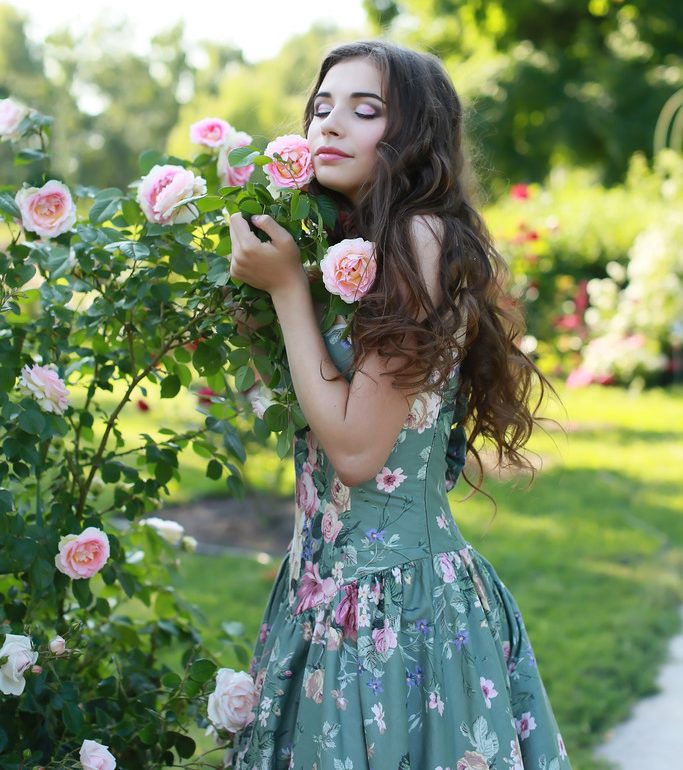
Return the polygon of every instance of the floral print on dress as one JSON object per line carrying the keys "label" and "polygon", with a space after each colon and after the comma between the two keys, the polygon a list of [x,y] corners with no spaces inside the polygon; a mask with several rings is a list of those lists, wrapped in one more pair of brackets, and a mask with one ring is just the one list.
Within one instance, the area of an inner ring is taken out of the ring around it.
{"label": "floral print on dress", "polygon": [[[569,761],[516,600],[484,557],[465,540],[451,514],[446,491],[447,453],[459,378],[455,368],[443,394],[418,394],[382,470],[367,482],[351,488],[344,485],[310,429],[298,431],[294,448],[296,478],[294,534],[278,571],[255,645],[250,670],[257,694],[251,722],[235,736],[232,770],[550,770],[571,770]],[[352,349],[333,329],[325,335],[331,357],[349,380]]]}

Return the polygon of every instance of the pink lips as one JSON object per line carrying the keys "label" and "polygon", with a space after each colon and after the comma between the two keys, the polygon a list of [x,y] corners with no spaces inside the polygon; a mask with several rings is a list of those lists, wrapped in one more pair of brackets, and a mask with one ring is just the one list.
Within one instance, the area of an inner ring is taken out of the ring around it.
{"label": "pink lips", "polygon": [[321,146],[316,153],[316,157],[324,161],[333,161],[351,157],[350,155],[336,148],[328,146]]}

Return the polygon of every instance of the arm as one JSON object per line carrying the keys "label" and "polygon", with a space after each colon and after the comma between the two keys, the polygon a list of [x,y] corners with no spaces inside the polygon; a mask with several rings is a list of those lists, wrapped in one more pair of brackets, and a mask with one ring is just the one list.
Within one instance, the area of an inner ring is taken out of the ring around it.
{"label": "arm", "polygon": [[[244,259],[233,260],[232,270],[237,270],[239,278],[248,282],[263,280],[258,275],[270,275],[261,286],[270,291],[283,333],[290,371],[298,400],[312,430],[330,459],[342,482],[352,487],[373,478],[383,467],[408,414],[412,400],[407,391],[392,387],[392,375],[380,376],[396,369],[402,362],[399,357],[382,358],[375,351],[369,354],[363,364],[363,371],[357,371],[350,384],[343,378],[329,356],[316,319],[307,279],[298,262],[298,270],[282,268],[287,259],[267,261],[264,257],[260,274],[256,273],[257,260],[253,258],[261,249],[257,238],[241,229]],[[415,248],[420,248],[421,259],[434,264],[434,275],[438,266],[439,244],[427,229],[416,228]],[[282,253],[286,246],[284,236],[269,224],[263,228],[272,237],[275,251]],[[276,275],[278,266],[284,271]]]}

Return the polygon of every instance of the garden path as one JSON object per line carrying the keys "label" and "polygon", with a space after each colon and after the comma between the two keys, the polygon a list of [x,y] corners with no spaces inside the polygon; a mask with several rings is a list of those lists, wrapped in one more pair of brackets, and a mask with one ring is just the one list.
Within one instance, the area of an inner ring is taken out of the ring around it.
{"label": "garden path", "polygon": [[681,607],[681,631],[670,640],[667,662],[660,670],[657,681],[659,692],[638,702],[635,706],[629,719],[608,733],[607,741],[595,752],[597,757],[614,762],[619,770],[642,770],[646,768],[667,768],[671,770],[683,769],[683,688],[683,607]]}

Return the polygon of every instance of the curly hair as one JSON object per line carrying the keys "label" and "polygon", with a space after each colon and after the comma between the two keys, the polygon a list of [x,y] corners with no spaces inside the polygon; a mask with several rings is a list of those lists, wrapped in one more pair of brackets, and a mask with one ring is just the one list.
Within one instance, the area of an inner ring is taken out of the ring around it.
{"label": "curly hair", "polygon": [[[530,437],[544,394],[553,387],[518,346],[524,327],[520,308],[506,292],[508,270],[469,194],[471,176],[463,146],[463,107],[450,79],[437,57],[378,40],[352,43],[334,48],[324,60],[303,115],[306,133],[313,118],[315,95],[328,71],[338,62],[359,57],[370,59],[380,71],[386,93],[387,127],[377,146],[376,170],[361,190],[359,201],[351,210],[341,195],[331,194],[345,210],[345,237],[352,233],[375,243],[378,271],[372,288],[360,301],[352,321],[354,368],[358,369],[370,350],[384,356],[403,355],[406,364],[393,372],[395,386],[420,392],[443,388],[455,366],[459,367],[459,390],[450,445],[467,433],[466,448],[479,466],[479,482],[469,484],[479,490],[484,471],[477,446],[487,440],[496,447],[498,464],[534,469],[522,449]],[[440,243],[439,274],[441,294],[438,306],[432,303],[414,252],[411,229],[417,216],[426,218]],[[531,406],[536,385],[541,388],[537,402]],[[417,320],[422,310],[426,315],[422,321]]]}

